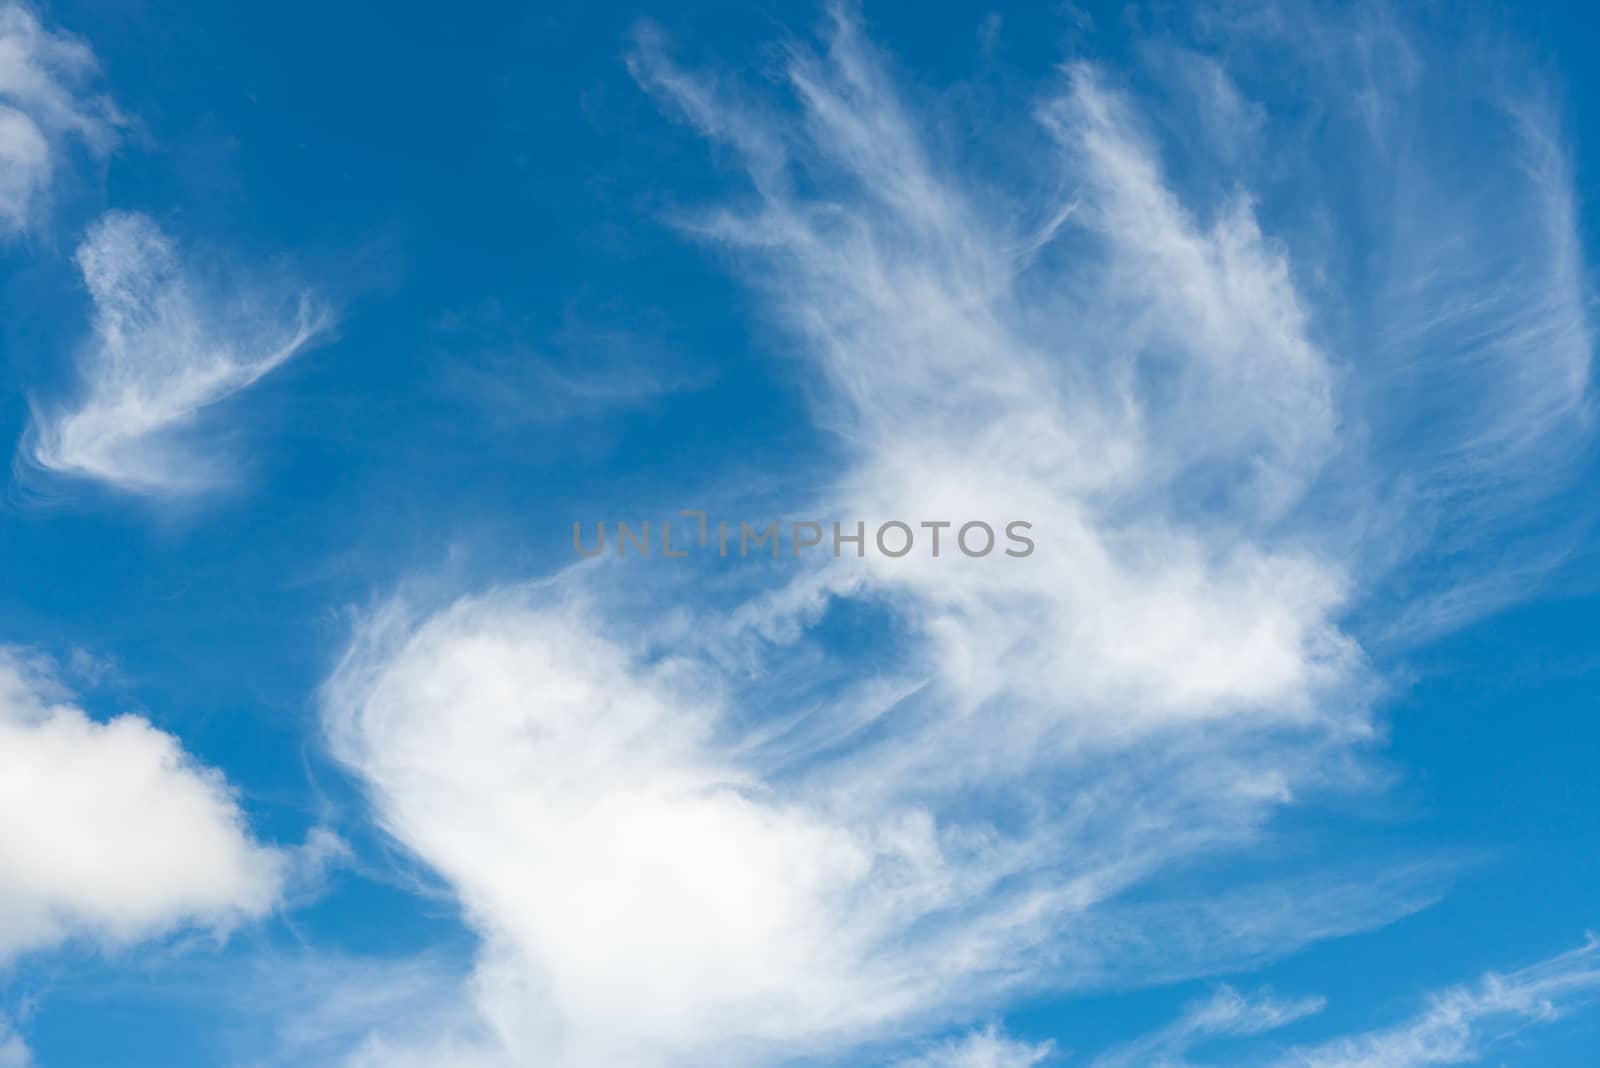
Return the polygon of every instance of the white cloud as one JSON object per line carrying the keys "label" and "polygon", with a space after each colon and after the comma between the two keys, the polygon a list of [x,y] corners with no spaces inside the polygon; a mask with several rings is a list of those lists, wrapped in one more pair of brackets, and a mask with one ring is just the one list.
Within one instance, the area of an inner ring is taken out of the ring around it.
{"label": "white cloud", "polygon": [[[658,660],[634,644],[625,623],[597,632],[605,615],[566,582],[493,592],[416,619],[393,605],[368,624],[326,688],[325,720],[334,752],[362,776],[383,827],[448,880],[484,943],[463,1023],[439,1030],[452,1053],[498,1064],[672,1066],[734,1056],[743,1064],[769,1063],[796,1049],[830,1050],[894,1032],[942,1010],[962,1014],[1007,990],[1038,985],[1085,986],[1177,976],[1215,966],[1220,952],[1248,960],[1416,906],[1398,902],[1415,888],[1337,886],[1344,900],[1297,892],[1293,910],[1253,897],[1120,908],[1118,894],[1186,856],[1240,844],[1282,799],[1282,777],[1307,758],[1285,745],[1270,769],[1226,751],[1145,751],[1108,763],[1104,751],[1056,760],[1037,776],[981,747],[935,776],[926,773],[943,724],[795,764],[787,740],[739,730],[741,706],[711,660],[689,650]],[[446,1056],[388,1033],[373,1040],[388,1064],[410,1047],[421,1064]],[[998,824],[983,801],[1017,808],[1016,826]],[[819,711],[837,727],[857,709]]]}
{"label": "white cloud", "polygon": [[1397,1026],[1294,1051],[1276,1062],[1276,1068],[1409,1068],[1476,1063],[1488,1056],[1492,1047],[1534,1024],[1549,1024],[1600,994],[1600,944],[1592,940],[1578,949],[1506,975],[1488,974],[1475,986],[1457,987],[1432,996],[1427,1010]]}
{"label": "white cloud", "polygon": [[1367,454],[1367,462],[1345,472],[1366,499],[1344,501],[1365,527],[1362,567],[1410,602],[1386,621],[1383,638],[1428,639],[1525,597],[1572,549],[1573,480],[1593,451],[1591,292],[1583,255],[1572,170],[1556,97],[1537,59],[1521,52],[1512,37],[1480,25],[1448,25],[1383,5],[1327,6],[1281,0],[1217,15],[1217,29],[1228,34],[1231,69],[1270,92],[1288,63],[1306,72],[1302,99],[1316,125],[1286,131],[1291,144],[1321,148],[1273,156],[1281,195],[1293,198],[1294,230],[1306,274],[1328,288],[1319,301],[1322,329],[1341,343],[1350,455]]}
{"label": "white cloud", "polygon": [[1052,1050],[1050,1043],[1034,1044],[1009,1039],[992,1027],[937,1047],[922,1056],[896,1064],[896,1068],[1030,1068],[1050,1061]]}
{"label": "white cloud", "polygon": [[325,310],[308,294],[245,293],[226,295],[212,291],[184,266],[172,241],[145,215],[113,211],[95,223],[77,252],[77,261],[93,304],[93,336],[78,360],[81,383],[78,398],[62,408],[39,407],[22,445],[24,458],[45,471],[95,480],[129,492],[154,495],[194,493],[220,484],[230,472],[214,446],[195,441],[201,412],[242,390],[306,348],[329,323]]}
{"label": "white cloud", "polygon": [[624,652],[560,616],[493,599],[462,603],[376,655],[362,654],[345,663],[330,690],[329,725],[337,754],[363,772],[387,830],[424,856],[451,881],[486,940],[478,994],[487,1023],[515,1063],[537,1058],[550,1065],[696,1063],[724,1043],[806,1041],[819,1032],[860,1027],[901,1009],[907,975],[873,973],[869,947],[903,924],[883,900],[841,925],[866,886],[887,881],[910,910],[938,859],[930,828],[912,812],[887,827],[853,826],[816,808],[768,795],[713,744],[716,708],[710,695],[676,692],[667,671],[637,673]]}
{"label": "white cloud", "polygon": [[1283,1000],[1264,992],[1245,997],[1230,987],[1222,986],[1208,1000],[1189,1006],[1178,1020],[1150,1034],[1105,1053],[1092,1061],[1092,1068],[1179,1068],[1187,1062],[1185,1054],[1204,1041],[1221,1037],[1253,1036],[1281,1028],[1322,1010],[1326,1004],[1323,998],[1313,997]]}
{"label": "white cloud", "polygon": [[35,1062],[30,1049],[20,1035],[16,1033],[7,1019],[0,1017],[0,1068],[32,1068]]}
{"label": "white cloud", "polygon": [[[1245,1048],[1231,1063],[1262,1064],[1277,1068],[1411,1068],[1478,1063],[1491,1055],[1494,1046],[1513,1039],[1530,1026],[1549,1025],[1600,997],[1600,944],[1592,939],[1581,947],[1508,974],[1489,973],[1476,984],[1459,986],[1429,995],[1427,1008],[1398,1025],[1277,1052]],[[1094,1058],[1091,1068],[1191,1068],[1214,1061],[1190,1059],[1191,1051],[1216,1038],[1239,1039],[1275,1031],[1321,1011],[1327,1002],[1321,996],[1282,1000],[1264,992],[1247,997],[1222,986],[1209,1000],[1191,1005],[1172,1023]]]}
{"label": "white cloud", "polygon": [[0,650],[0,930],[0,966],[20,955],[81,937],[113,948],[194,925],[220,930],[266,913],[277,901],[288,872],[288,857],[249,838],[242,814],[220,773],[194,763],[175,739],[139,716],[125,715],[101,724],[71,705],[42,662],[15,649]]}
{"label": "white cloud", "polygon": [[114,147],[122,119],[108,99],[87,93],[86,87],[97,73],[97,62],[88,47],[72,37],[45,30],[27,6],[8,0],[0,6],[0,236],[26,232],[48,192],[50,178],[63,143],[75,139],[101,155]]}
{"label": "white cloud", "polygon": [[[948,747],[1030,746],[1040,732],[1065,733],[1069,741],[1245,713],[1304,722],[1337,707],[1327,695],[1365,685],[1361,653],[1337,625],[1351,582],[1343,561],[1284,521],[1334,446],[1333,369],[1307,334],[1307,314],[1281,251],[1263,236],[1246,199],[1204,222],[1171,189],[1128,104],[1089,66],[1072,67],[1040,116],[1074,199],[1071,212],[1016,210],[979,197],[933,162],[853,22],[840,20],[825,60],[799,55],[789,73],[803,108],[804,140],[790,139],[791,163],[830,191],[812,200],[772,174],[775,133],[748,135],[757,119],[674,67],[648,40],[633,64],[640,81],[676,101],[702,132],[744,151],[759,200],[750,212],[716,214],[698,230],[746,255],[750,278],[801,337],[828,387],[822,417],[854,460],[817,511],[848,517],[1032,522],[1042,541],[1031,559],[972,564],[924,556],[868,561],[869,588],[908,600],[902,611],[924,633],[947,700],[986,713],[984,738],[968,719]],[[823,588],[854,589],[865,569],[853,560],[814,578]],[[1361,700],[1349,701],[1338,729],[1361,731]],[[1070,233],[1070,258],[1039,260]],[[1023,222],[1029,215],[1049,220],[1043,234]]]}
{"label": "white cloud", "polygon": [[[1032,521],[1040,550],[1026,560],[912,557],[824,563],[743,602],[653,613],[658,588],[643,575],[591,568],[417,612],[392,604],[364,624],[324,696],[332,748],[364,780],[383,827],[452,884],[483,944],[478,968],[436,1047],[379,1034],[365,1062],[639,1066],[776,1063],[971,1019],[1007,992],[1161,981],[1249,963],[1422,906],[1430,891],[1405,874],[1320,872],[1321,894],[1275,873],[1196,895],[1181,888],[1187,863],[1255,846],[1276,811],[1319,790],[1363,781],[1354,747],[1375,738],[1371,709],[1379,684],[1346,617],[1417,534],[1410,516],[1351,490],[1349,437],[1372,418],[1347,385],[1356,355],[1336,355],[1318,324],[1321,293],[1246,191],[1205,207],[1179,191],[1140,110],[1103,69],[1071,65],[1035,111],[1051,196],[1010,202],[931,149],[851,18],[838,15],[824,55],[788,50],[789,111],[676,68],[647,31],[630,63],[637,79],[744,164],[751,199],[687,224],[726,251],[796,339],[814,380],[819,423],[840,442],[841,476],[794,510],[848,519]],[[907,645],[836,657],[842,688],[809,690],[810,628],[833,598],[879,607],[912,635]],[[1259,1033],[1315,1008],[1225,994],[1152,1041],[1166,1053],[1211,1035]],[[1236,95],[1232,115],[1264,139],[1270,119]],[[973,1056],[1036,1057],[990,1036]]]}

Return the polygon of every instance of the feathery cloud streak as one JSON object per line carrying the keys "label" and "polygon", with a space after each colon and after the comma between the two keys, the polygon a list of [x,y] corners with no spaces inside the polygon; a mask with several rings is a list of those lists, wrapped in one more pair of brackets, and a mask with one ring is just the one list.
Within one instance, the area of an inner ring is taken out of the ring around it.
{"label": "feathery cloud streak", "polygon": [[1475,1063],[1488,1056],[1494,1046],[1532,1025],[1548,1025],[1574,1009],[1594,1001],[1600,990],[1600,943],[1591,940],[1577,949],[1505,975],[1489,973],[1478,984],[1453,988],[1431,996],[1427,1009],[1401,1025],[1292,1052],[1276,1063],[1276,1068],[1426,1068],[1430,1066]]}
{"label": "feathery cloud streak", "polygon": [[303,350],[330,324],[327,311],[309,294],[216,293],[187,271],[173,242],[146,215],[113,211],[94,223],[75,256],[93,305],[92,337],[79,358],[80,392],[76,400],[62,407],[38,407],[22,446],[23,458],[46,472],[94,480],[121,490],[146,495],[178,495],[198,492],[222,484],[230,473],[225,459],[197,440],[197,419],[205,409],[243,390]]}

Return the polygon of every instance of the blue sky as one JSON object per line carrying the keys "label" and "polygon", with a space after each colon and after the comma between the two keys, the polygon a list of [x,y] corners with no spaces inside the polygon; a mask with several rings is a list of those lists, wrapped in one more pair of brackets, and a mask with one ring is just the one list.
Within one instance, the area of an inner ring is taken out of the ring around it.
{"label": "blue sky", "polygon": [[[1585,8],[1283,3],[1193,5],[468,7],[0,2],[0,432],[13,446],[0,538],[0,1067],[140,1066],[1107,1068],[1588,1067],[1600,1045],[1600,813],[1592,290],[1596,26]],[[780,525],[779,557],[738,551],[739,523]],[[652,525],[652,555],[616,555],[617,521]],[[969,557],[952,539],[979,521],[998,532],[995,552]],[[915,534],[904,557],[872,544],[891,521]],[[603,522],[613,541],[593,560],[573,549]],[[1024,522],[1034,550],[1005,556],[1009,523]],[[831,525],[868,536],[835,556]]]}

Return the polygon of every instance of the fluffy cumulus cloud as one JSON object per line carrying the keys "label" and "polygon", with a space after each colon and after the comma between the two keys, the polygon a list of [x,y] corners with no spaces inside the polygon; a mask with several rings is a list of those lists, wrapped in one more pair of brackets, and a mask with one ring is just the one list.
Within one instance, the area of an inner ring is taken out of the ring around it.
{"label": "fluffy cumulus cloud", "polygon": [[226,457],[199,440],[203,411],[241,391],[306,348],[328,324],[327,312],[309,293],[266,291],[218,292],[185,266],[173,241],[150,218],[136,213],[111,212],[93,224],[75,258],[93,305],[91,338],[80,355],[78,395],[68,403],[38,406],[22,447],[24,459],[41,471],[96,481],[129,492],[151,495],[187,494],[215,487],[230,475]]}
{"label": "fluffy cumulus cloud", "polygon": [[0,237],[26,232],[48,196],[51,175],[64,146],[77,141],[95,153],[105,153],[115,145],[122,119],[108,99],[88,91],[98,69],[90,48],[74,38],[45,29],[27,6],[10,0],[0,5]]}
{"label": "fluffy cumulus cloud", "polygon": [[[220,773],[197,764],[172,737],[139,716],[126,715],[100,723],[73,706],[44,663],[22,651],[0,650],[0,847],[0,967],[24,953],[80,938],[114,948],[190,925],[220,930],[267,912],[277,903],[290,865],[288,856],[251,840],[238,805]],[[27,1063],[19,1043],[0,1028],[0,1064]]]}
{"label": "fluffy cumulus cloud", "polygon": [[[841,443],[839,474],[805,510],[850,521],[1031,521],[1038,551],[1020,560],[945,552],[800,562],[744,601],[639,614],[672,599],[671,581],[597,566],[420,610],[396,601],[366,621],[323,695],[332,749],[365,783],[382,826],[451,884],[482,944],[476,971],[421,1038],[389,1028],[363,1047],[363,1063],[670,1066],[779,1063],[848,1053],[854,1063],[893,1062],[879,1043],[969,1020],[1013,992],[1160,981],[1242,966],[1427,904],[1426,879],[1376,869],[1243,875],[1224,893],[1183,888],[1187,864],[1247,853],[1285,805],[1364,781],[1359,750],[1377,737],[1369,643],[1469,618],[1495,604],[1497,589],[1461,583],[1453,532],[1475,523],[1505,530],[1562,491],[1564,470],[1586,447],[1588,345],[1565,165],[1547,113],[1528,95],[1472,115],[1502,133],[1509,153],[1479,180],[1518,221],[1514,242],[1451,175],[1391,159],[1395,111],[1430,116],[1454,98],[1431,83],[1384,84],[1380,108],[1329,119],[1372,202],[1317,201],[1319,176],[1255,158],[1277,118],[1248,96],[1251,54],[1294,49],[1271,20],[1233,25],[1240,78],[1197,56],[1172,68],[1203,72],[1208,92],[1141,97],[1122,72],[1075,62],[1045,88],[1028,123],[1034,171],[997,185],[909,109],[853,16],[837,14],[821,48],[789,47],[782,100],[678,68],[658,34],[644,31],[629,61],[638,82],[741,167],[742,193],[685,225],[726,255],[802,353],[822,428]],[[1320,1001],[1221,994],[1169,1028],[1103,1063],[1146,1063],[1210,1037],[1260,1035],[1315,1011]],[[1347,269],[1339,236],[1282,221],[1318,215],[1364,234],[1384,218],[1397,188],[1429,207],[1407,247],[1451,241],[1450,266],[1396,260],[1384,279]],[[983,1033],[926,1054],[926,1064],[1009,1066],[1042,1062],[1045,1049]],[[896,640],[861,656],[829,647],[822,631],[839,605],[882,611]],[[1397,453],[1401,417],[1373,378],[1389,375],[1451,416],[1427,419],[1426,452]],[[1214,154],[1167,143],[1152,112],[1205,107],[1204,129],[1234,134]],[[1356,68],[1361,33],[1325,27],[1316,92]],[[1474,298],[1503,273],[1530,297],[1501,305]],[[1493,572],[1525,578],[1549,562],[1548,545]],[[1375,609],[1380,585],[1407,597]]]}
{"label": "fluffy cumulus cloud", "polygon": [[764,792],[714,741],[716,703],[670,669],[639,671],[622,649],[573,625],[572,617],[497,599],[464,603],[372,657],[347,663],[331,694],[331,726],[338,754],[361,769],[378,798],[386,828],[438,864],[486,928],[484,1010],[505,1048],[553,1064],[652,1064],[667,1052],[673,1063],[697,1063],[725,1042],[803,1043],[819,1032],[862,1027],[903,1010],[910,986],[929,997],[939,969],[937,946],[929,946],[916,976],[896,957],[875,964],[872,950],[922,916],[946,871],[927,820],[910,811],[877,826]]}

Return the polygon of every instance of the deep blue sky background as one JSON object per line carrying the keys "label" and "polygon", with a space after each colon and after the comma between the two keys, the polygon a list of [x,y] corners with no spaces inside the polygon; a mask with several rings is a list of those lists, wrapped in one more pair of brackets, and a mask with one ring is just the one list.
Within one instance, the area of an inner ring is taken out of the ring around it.
{"label": "deep blue sky background", "polygon": [[[317,898],[219,947],[56,954],[0,978],[0,1001],[38,1000],[26,1017],[29,1042],[42,1066],[212,1066],[270,1041],[262,1022],[216,983],[297,946],[380,957],[435,949],[469,963],[472,940],[449,904],[393,882],[400,861],[362,821],[355,788],[321,751],[314,701],[358,609],[420,572],[466,586],[540,573],[565,561],[570,523],[626,500],[675,507],[740,472],[775,471],[801,489],[837,447],[811,426],[784,337],[708,250],[685,240],[664,217],[723,188],[714,152],[662,116],[624,67],[629,30],[644,16],[661,23],[690,67],[706,56],[739,57],[759,73],[779,28],[808,28],[816,15],[780,4],[602,8],[579,4],[150,4],[56,0],[46,15],[93,44],[118,104],[141,128],[107,163],[66,176],[41,239],[0,251],[0,438],[21,436],[30,392],[65,382],[86,304],[70,256],[78,231],[107,206],[147,211],[187,246],[214,242],[240,257],[287,256],[339,306],[336,337],[259,383],[244,410],[217,417],[247,445],[246,477],[226,492],[174,508],[99,493],[44,509],[13,498],[0,517],[0,639],[38,645],[67,663],[81,649],[105,667],[73,681],[96,714],[139,709],[237,785],[258,834],[288,843],[331,821],[359,858]],[[1287,993],[1330,991],[1328,1011],[1298,1026],[1299,1040],[1377,1025],[1412,1012],[1427,990],[1557,953],[1600,920],[1600,718],[1600,561],[1585,547],[1519,606],[1426,645],[1377,652],[1395,691],[1384,703],[1390,789],[1318,810],[1316,835],[1353,858],[1448,857],[1454,866],[1438,904],[1380,930],[1319,943],[1247,978]],[[1046,76],[1076,32],[1048,10],[1010,12],[997,57],[979,55],[981,9],[881,2],[865,11],[874,38],[928,95],[959,81],[974,113]],[[1600,17],[1584,3],[1507,13],[1561,85],[1579,198],[1594,199],[1600,140]],[[1161,1023],[1208,986],[1198,983],[1031,1002],[1006,1018],[1013,1033],[1087,1050]],[[574,375],[627,381],[643,366],[679,386],[619,404],[568,403],[554,415],[493,384],[530,353]],[[1579,1018],[1539,1034],[1535,1050],[1506,1049],[1504,1064],[1584,1068],[1600,1045],[1600,1021]],[[1156,19],[1141,15],[1134,35],[1117,5],[1094,10],[1093,52],[1114,62]],[[1583,238],[1595,248],[1597,216],[1584,205]]]}

